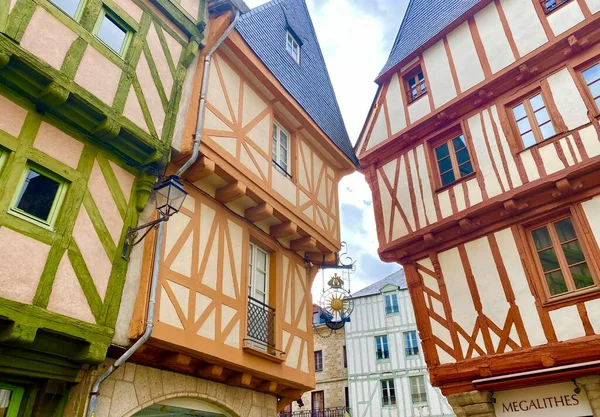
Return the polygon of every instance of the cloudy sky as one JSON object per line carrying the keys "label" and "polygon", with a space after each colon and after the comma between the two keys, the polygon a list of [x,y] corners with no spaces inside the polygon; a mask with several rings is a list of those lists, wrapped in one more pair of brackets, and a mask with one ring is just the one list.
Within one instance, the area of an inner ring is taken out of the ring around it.
{"label": "cloudy sky", "polygon": [[[377,88],[374,79],[385,63],[409,0],[306,0],[328,68],[345,123],[352,142],[356,142]],[[370,191],[362,175],[356,173],[345,178],[340,185],[340,194],[342,233],[342,239],[348,243],[348,254],[357,261],[357,269],[351,278],[351,291],[354,292],[394,272],[400,267],[396,264],[387,264],[380,261],[377,255],[378,246]],[[321,275],[318,276],[313,287],[313,294],[316,302],[322,291]],[[245,0],[249,7],[255,7],[269,0]]]}

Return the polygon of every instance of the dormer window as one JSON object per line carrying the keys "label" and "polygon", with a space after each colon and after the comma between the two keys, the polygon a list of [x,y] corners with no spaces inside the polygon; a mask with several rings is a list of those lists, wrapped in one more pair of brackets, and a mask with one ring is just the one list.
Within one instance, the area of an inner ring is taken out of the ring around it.
{"label": "dormer window", "polygon": [[288,31],[286,33],[286,49],[290,56],[299,64],[300,62],[300,46],[295,37]]}

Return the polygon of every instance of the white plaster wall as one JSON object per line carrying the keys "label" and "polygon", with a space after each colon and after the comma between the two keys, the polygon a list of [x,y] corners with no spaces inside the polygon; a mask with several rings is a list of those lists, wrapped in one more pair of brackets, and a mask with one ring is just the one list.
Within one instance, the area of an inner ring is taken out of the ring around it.
{"label": "white plaster wall", "polygon": [[428,94],[432,94],[434,105],[437,109],[454,98],[457,94],[451,72],[448,58],[443,41],[439,41],[423,53],[424,64],[427,72],[428,82],[431,90]]}
{"label": "white plaster wall", "polygon": [[581,204],[591,228],[592,233],[597,243],[600,244],[600,195],[598,195],[593,198],[584,202]]}
{"label": "white plaster wall", "polygon": [[83,143],[73,138],[65,133],[61,130],[47,123],[42,122],[34,142],[34,147],[70,167],[76,169],[82,152],[84,147]]}
{"label": "white plaster wall", "polygon": [[435,208],[433,193],[431,187],[429,175],[425,158],[425,154],[424,145],[419,145],[416,149],[417,160],[418,164],[419,177],[421,181],[423,190],[423,202],[428,222],[430,224],[437,221],[437,214]]}
{"label": "white plaster wall", "polygon": [[600,0],[586,0],[587,5],[591,12],[592,13],[596,13],[594,12],[600,11]]}
{"label": "white plaster wall", "polygon": [[383,105],[381,104],[377,111],[377,116],[373,125],[373,128],[366,149],[368,150],[372,148],[387,139],[387,127]]}
{"label": "white plaster wall", "polygon": [[523,185],[519,173],[515,162],[515,158],[512,151],[509,146],[503,129],[499,118],[497,106],[494,105],[490,108],[491,112],[492,120],[496,125],[499,138],[507,164],[510,177],[512,182],[513,188]]}
{"label": "white plaster wall", "polygon": [[276,170],[277,169],[272,168],[272,185],[273,189],[285,198],[294,205],[296,205],[296,191],[297,187],[291,181]]}
{"label": "white plaster wall", "polygon": [[509,43],[501,23],[495,4],[493,2],[474,15],[477,26],[492,73],[495,73],[506,67],[515,61],[515,58],[510,47]]}
{"label": "white plaster wall", "polygon": [[452,208],[450,199],[449,190],[447,189],[437,194],[438,196],[438,202],[442,218],[444,218],[448,217],[452,215]]}
{"label": "white plaster wall", "polygon": [[[75,82],[88,90],[95,95],[106,104],[111,105],[117,91],[119,81],[122,73],[121,69],[114,64],[91,46],[88,46],[85,51],[80,65],[75,76]],[[145,85],[145,79],[140,79],[140,84]],[[159,103],[162,108],[162,104],[159,97]],[[98,82],[101,78],[102,82]]]}
{"label": "white plaster wall", "polygon": [[600,143],[598,135],[593,125],[591,125],[579,131],[585,149],[589,157],[594,157],[600,155]]}
{"label": "white plaster wall", "polygon": [[513,234],[510,228],[494,233],[498,246],[515,298],[515,302],[519,309],[530,344],[534,346],[545,344],[547,342],[535,303],[535,299],[529,287],[528,282]]}
{"label": "white plaster wall", "polygon": [[585,336],[585,331],[576,305],[565,307],[555,310],[550,311],[549,313],[558,341],[564,341]]}
{"label": "white plaster wall", "polygon": [[24,123],[24,121],[27,115],[27,111],[10,100],[1,95],[0,96],[0,130],[5,132],[14,137],[18,136]]}
{"label": "white plaster wall", "polygon": [[529,182],[539,179],[540,177],[539,171],[531,153],[531,150],[523,150],[519,155],[523,164]]}
{"label": "white plaster wall", "polygon": [[597,299],[586,302],[585,305],[588,315],[588,317],[596,334],[600,334],[600,299]]}
{"label": "white plaster wall", "polygon": [[408,111],[409,115],[410,123],[413,123],[430,113],[431,109],[429,101],[427,95],[425,95],[408,105]]}
{"label": "white plaster wall", "polygon": [[469,27],[468,22],[465,22],[448,34],[447,39],[458,79],[461,92],[465,91],[477,84],[483,81],[485,77],[482,68]]}
{"label": "white plaster wall", "polygon": [[66,55],[74,41],[78,38],[77,34],[72,31],[58,20],[41,7],[37,7],[30,22],[25,31],[21,40],[20,45],[56,69],[60,69]]}
{"label": "white plaster wall", "polygon": [[554,34],[558,35],[568,30],[584,20],[584,15],[577,1],[571,1],[562,6],[547,16],[548,22]]}
{"label": "white plaster wall", "polygon": [[165,116],[165,111],[156,85],[149,66],[149,65],[143,53],[139,60],[136,72],[139,81],[142,88],[151,117],[159,138],[162,136],[162,132]]}
{"label": "white plaster wall", "polygon": [[538,16],[535,10],[533,2],[518,0],[501,0],[501,5],[504,12],[520,56],[524,56],[531,52],[543,44],[548,40]]}
{"label": "white plaster wall", "polygon": [[559,171],[565,168],[565,166],[558,156],[554,143],[550,144],[539,148],[539,152],[545,168],[547,174],[551,174]]}
{"label": "white plaster wall", "polygon": [[487,193],[490,198],[501,193],[502,189],[495,173],[489,153],[486,146],[486,140],[483,132],[483,128],[479,114],[477,114],[468,119],[468,124],[472,137],[472,141],[477,157]]}
{"label": "white plaster wall", "polygon": [[556,106],[569,130],[572,130],[591,122],[587,116],[587,109],[585,104],[569,71],[566,68],[547,78]]}
{"label": "white plaster wall", "polygon": [[386,96],[386,101],[390,122],[390,127],[392,135],[407,127],[407,123],[404,110],[404,92],[401,86],[401,82],[397,74],[394,74],[390,81]]}

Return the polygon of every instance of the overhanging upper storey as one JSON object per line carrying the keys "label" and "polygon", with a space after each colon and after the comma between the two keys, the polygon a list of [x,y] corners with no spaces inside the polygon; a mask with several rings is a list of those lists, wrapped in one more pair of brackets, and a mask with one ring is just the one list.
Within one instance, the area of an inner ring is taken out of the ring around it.
{"label": "overhanging upper storey", "polygon": [[[391,261],[424,253],[432,247],[507,219],[515,214],[543,203],[539,198],[542,190],[556,190],[565,178],[572,182],[596,163],[597,122],[598,108],[594,84],[598,54],[600,7],[595,1],[567,1],[552,9],[544,2],[524,0],[479,1],[405,58],[384,77],[356,149],[374,195],[381,256]],[[423,5],[414,0],[403,25],[410,21]]]}

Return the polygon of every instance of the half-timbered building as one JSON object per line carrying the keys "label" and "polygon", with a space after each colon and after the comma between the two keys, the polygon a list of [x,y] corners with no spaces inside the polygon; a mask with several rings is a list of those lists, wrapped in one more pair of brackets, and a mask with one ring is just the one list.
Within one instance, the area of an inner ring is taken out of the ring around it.
{"label": "half-timbered building", "polygon": [[346,328],[346,347],[348,358],[348,388],[352,415],[364,417],[424,416],[453,416],[452,410],[438,388],[434,388],[429,381],[427,370],[420,343],[418,339],[415,317],[403,270],[400,270],[353,294],[355,308],[350,322]]}
{"label": "half-timbered building", "polygon": [[403,264],[432,384],[441,388],[458,415],[580,416],[600,414],[600,263],[600,142],[599,138],[600,90],[600,3],[596,0],[473,0],[458,2],[411,0],[387,62],[377,78],[379,88],[356,149],[373,194],[381,259]]}
{"label": "half-timbered building", "polygon": [[[271,416],[315,387],[311,285],[320,263],[336,263],[341,244],[337,186],[342,177],[354,170],[356,159],[340,114],[305,0],[275,0],[251,10],[244,7],[227,9],[227,1],[208,1],[210,15],[206,43],[195,63],[196,73],[184,81],[184,90],[190,92],[187,115],[174,127],[182,132],[172,143],[173,159],[166,172],[179,174],[188,194],[180,212],[164,224],[164,232],[151,233],[136,250],[144,255],[142,264],[129,264],[128,281],[135,290],[124,294],[118,325],[119,337],[134,341],[148,331],[147,320],[153,322],[149,340],[101,384],[97,398],[96,416],[150,415],[154,412],[193,413],[214,416]],[[109,368],[124,350],[114,349],[114,357],[89,375],[89,385],[77,395],[83,403],[97,374]],[[156,271],[156,306],[152,309],[154,276]]]}
{"label": "half-timbered building", "polygon": [[204,38],[205,13],[198,3],[183,14],[175,4],[159,0],[2,0],[0,4],[0,248],[0,416],[61,416],[70,390],[82,377],[80,370],[104,361],[114,335],[127,266],[120,253],[128,227],[136,225],[159,173],[167,163],[178,120],[188,113],[179,109],[186,95],[182,87],[186,73]]}

